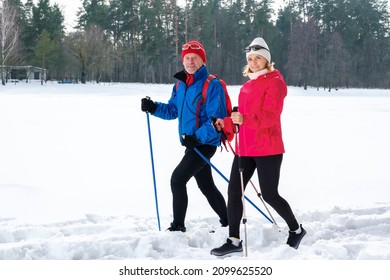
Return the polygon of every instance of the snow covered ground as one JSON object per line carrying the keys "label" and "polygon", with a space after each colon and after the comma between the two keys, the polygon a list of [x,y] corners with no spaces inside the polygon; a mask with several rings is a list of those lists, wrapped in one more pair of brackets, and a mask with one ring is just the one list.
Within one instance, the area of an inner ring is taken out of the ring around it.
{"label": "snow covered ground", "polygon": [[[172,218],[169,178],[184,151],[178,142],[177,121],[164,121],[150,116],[152,133],[161,229],[157,225],[146,116],[140,109],[140,99],[148,94],[153,100],[167,101],[172,85],[118,84],[104,84],[72,85],[49,83],[45,85],[17,83],[0,88],[0,260],[101,260],[105,259],[124,260],[215,260],[208,251],[226,241],[228,229],[219,227],[218,220],[192,179],[188,185],[189,201],[185,233],[165,232]],[[287,236],[287,225],[271,210],[281,230],[273,226],[251,205],[247,204],[248,228],[248,260],[390,260],[390,254],[390,124],[390,90],[341,89],[330,93],[321,89],[303,89],[290,87],[282,120],[286,152],[282,167],[280,192],[290,203],[299,220],[308,231],[298,251],[285,246]],[[225,174],[229,175],[232,153],[223,151],[216,154],[211,161]],[[261,209],[266,211],[249,185],[245,195]],[[215,182],[226,197],[228,184],[215,172]],[[237,104],[238,86],[229,86],[233,105]],[[241,260],[245,258],[237,256],[229,259]]]}

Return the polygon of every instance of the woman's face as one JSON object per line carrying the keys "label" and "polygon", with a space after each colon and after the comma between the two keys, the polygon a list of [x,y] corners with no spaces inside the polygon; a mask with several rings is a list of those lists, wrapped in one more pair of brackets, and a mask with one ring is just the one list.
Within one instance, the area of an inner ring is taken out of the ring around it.
{"label": "woman's face", "polygon": [[266,68],[267,66],[268,61],[263,57],[257,54],[251,54],[248,58],[248,64],[251,71],[251,72],[255,73],[260,71]]}

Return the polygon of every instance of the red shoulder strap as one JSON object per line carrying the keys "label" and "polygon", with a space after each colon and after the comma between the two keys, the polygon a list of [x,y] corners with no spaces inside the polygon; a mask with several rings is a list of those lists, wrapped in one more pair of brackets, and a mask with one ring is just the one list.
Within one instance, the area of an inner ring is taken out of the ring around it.
{"label": "red shoulder strap", "polygon": [[202,92],[202,97],[197,104],[196,115],[196,126],[198,129],[199,125],[199,115],[200,109],[202,105],[202,104],[206,103],[206,100],[208,87],[212,79],[216,78],[216,76],[210,74],[206,80],[203,85]]}
{"label": "red shoulder strap", "polygon": [[203,86],[202,93],[203,101],[205,104],[206,100],[208,87],[211,81],[216,78],[216,76],[211,74],[209,74],[209,75],[205,82]]}

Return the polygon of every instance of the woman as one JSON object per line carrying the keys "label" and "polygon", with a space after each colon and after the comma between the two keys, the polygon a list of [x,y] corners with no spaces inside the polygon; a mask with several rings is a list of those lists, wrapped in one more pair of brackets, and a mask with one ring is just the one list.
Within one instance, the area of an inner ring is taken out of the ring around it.
{"label": "woman", "polygon": [[287,86],[280,72],[274,69],[271,60],[271,56],[268,46],[263,38],[258,37],[245,49],[246,53],[247,65],[244,69],[243,74],[249,77],[249,81],[244,84],[240,91],[238,112],[233,112],[230,118],[218,119],[217,126],[223,129],[227,135],[233,133],[234,126],[239,126],[239,141],[236,146],[237,155],[235,156],[232,166],[228,191],[228,210],[229,238],[221,247],[211,250],[211,255],[224,256],[243,251],[240,239],[240,223],[243,213],[242,195],[239,165],[240,161],[244,184],[244,189],[257,168],[261,192],[264,199],[286,222],[290,230],[287,245],[297,249],[306,231],[298,223],[287,201],[279,195],[278,190],[280,171],[284,151],[280,118],[283,108],[284,99],[287,93]]}

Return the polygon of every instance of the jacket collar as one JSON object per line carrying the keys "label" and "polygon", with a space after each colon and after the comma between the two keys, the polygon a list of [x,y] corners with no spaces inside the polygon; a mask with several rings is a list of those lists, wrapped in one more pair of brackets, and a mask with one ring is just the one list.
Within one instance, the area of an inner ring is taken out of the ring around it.
{"label": "jacket collar", "polygon": [[[274,70],[270,72],[262,73],[260,75],[256,76],[254,78],[247,76],[251,79],[249,80],[256,80],[269,78],[274,77],[279,77],[281,76],[280,72],[276,69],[274,69]],[[256,73],[251,73],[254,74],[260,73],[258,72]]]}
{"label": "jacket collar", "polygon": [[264,69],[257,72],[253,73],[248,73],[248,77],[252,80],[254,80],[258,78],[259,76],[269,73],[268,69]]}
{"label": "jacket collar", "polygon": [[[194,79],[193,83],[195,83],[200,80],[205,79],[208,77],[208,71],[205,65],[204,65],[200,67],[197,72],[194,73]],[[182,70],[174,75],[174,79],[175,78],[185,83],[186,83],[186,74],[185,70]]]}

